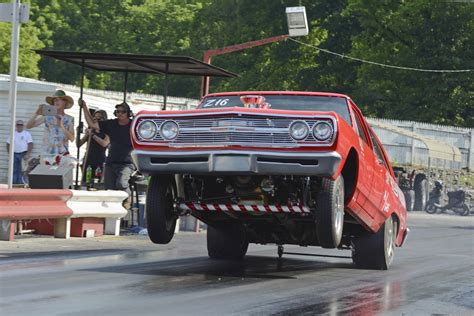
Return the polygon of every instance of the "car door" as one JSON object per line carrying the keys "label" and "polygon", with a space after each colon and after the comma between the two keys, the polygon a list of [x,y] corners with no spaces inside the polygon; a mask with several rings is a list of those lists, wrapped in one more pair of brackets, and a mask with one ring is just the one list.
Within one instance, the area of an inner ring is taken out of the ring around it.
{"label": "car door", "polygon": [[373,217],[377,217],[378,213],[383,217],[383,213],[387,213],[390,209],[392,201],[392,195],[390,181],[391,176],[388,170],[388,166],[377,138],[376,138],[374,133],[370,128],[368,129],[373,151],[375,158],[373,178],[373,184],[369,201],[366,202],[373,204],[370,206],[373,210]]}
{"label": "car door", "polygon": [[358,175],[357,188],[359,192],[357,199],[358,204],[363,208],[366,213],[371,214],[371,210],[365,209],[365,205],[371,193],[373,180],[373,172],[374,156],[372,152],[372,149],[369,144],[369,136],[364,124],[364,120],[360,111],[357,107],[353,106],[352,107],[354,118],[354,127],[359,136],[358,141],[359,139],[359,171]]}

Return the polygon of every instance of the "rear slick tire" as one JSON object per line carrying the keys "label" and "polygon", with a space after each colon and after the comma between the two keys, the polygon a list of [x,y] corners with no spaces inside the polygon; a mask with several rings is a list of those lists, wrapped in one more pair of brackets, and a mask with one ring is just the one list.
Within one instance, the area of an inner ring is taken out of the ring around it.
{"label": "rear slick tire", "polygon": [[214,227],[208,225],[207,230],[207,244],[208,254],[211,259],[230,260],[238,261],[243,259],[247,251],[249,243],[246,238],[246,236],[242,226],[238,224],[228,224]]}
{"label": "rear slick tire", "polygon": [[148,236],[153,243],[160,244],[167,244],[173,239],[177,219],[178,217],[174,209],[174,202],[177,195],[175,182],[173,176],[165,175],[161,175],[157,176],[152,176],[149,183],[146,200],[146,207],[145,207]]}
{"label": "rear slick tire", "polygon": [[460,213],[461,216],[468,216],[470,214],[470,210],[468,205],[464,204],[462,207],[462,211]]}
{"label": "rear slick tire", "polygon": [[369,233],[363,235],[355,238],[353,242],[352,257],[354,263],[356,267],[365,269],[388,270],[394,258],[395,244],[397,232],[397,222],[390,216],[375,234]]}
{"label": "rear slick tire", "polygon": [[316,223],[317,235],[320,246],[324,248],[334,248],[338,247],[341,241],[343,233],[344,215],[344,180],[342,175],[339,175],[337,179],[333,180],[328,178],[323,178],[320,191],[317,197],[317,212]]}
{"label": "rear slick tire", "polygon": [[413,190],[409,190],[409,191],[404,192],[404,195],[406,204],[406,208],[407,212],[410,212],[414,210],[414,203],[415,193]]}
{"label": "rear slick tire", "polygon": [[415,195],[413,211],[421,211],[425,210],[428,201],[429,191],[429,184],[425,174],[419,174],[415,177],[414,184],[414,189]]}

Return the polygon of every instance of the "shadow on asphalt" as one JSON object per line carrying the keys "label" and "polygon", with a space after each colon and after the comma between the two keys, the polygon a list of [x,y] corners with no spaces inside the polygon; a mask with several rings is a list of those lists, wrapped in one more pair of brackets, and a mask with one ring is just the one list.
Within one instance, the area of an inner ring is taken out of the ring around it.
{"label": "shadow on asphalt", "polygon": [[472,230],[474,230],[474,226],[453,226],[450,228],[457,229]]}
{"label": "shadow on asphalt", "polygon": [[299,274],[312,273],[323,270],[340,268],[347,269],[353,268],[352,263],[330,263],[321,261],[287,258],[278,259],[274,257],[252,256],[246,256],[244,260],[240,262],[221,260],[214,260],[207,257],[198,257],[134,264],[130,265],[110,266],[93,269],[87,269],[84,271],[89,271],[146,275],[160,277],[175,277],[194,276],[199,275],[205,277],[223,277],[245,279],[295,279]]}

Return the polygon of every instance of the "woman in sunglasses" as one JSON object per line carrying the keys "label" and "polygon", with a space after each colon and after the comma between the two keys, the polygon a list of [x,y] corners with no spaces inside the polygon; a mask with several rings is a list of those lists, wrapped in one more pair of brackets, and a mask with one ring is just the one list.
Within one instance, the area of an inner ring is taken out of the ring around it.
{"label": "woman in sunglasses", "polygon": [[[84,156],[83,161],[83,173],[82,171],[83,178],[83,182],[86,181],[86,171],[88,167],[91,167],[93,171],[93,178],[98,178],[99,182],[101,174],[97,172],[98,169],[102,170],[105,162],[106,156],[106,150],[110,143],[110,137],[102,131],[93,128],[89,128],[85,130],[85,134],[79,141],[76,147],[80,147],[86,143],[87,143],[87,149]],[[107,113],[103,110],[96,110],[93,115],[93,119],[95,122],[99,122],[107,120]]]}

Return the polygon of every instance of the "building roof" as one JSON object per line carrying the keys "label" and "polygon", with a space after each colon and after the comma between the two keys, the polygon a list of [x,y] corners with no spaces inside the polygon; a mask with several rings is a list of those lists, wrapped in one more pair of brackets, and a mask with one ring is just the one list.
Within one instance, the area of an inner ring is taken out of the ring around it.
{"label": "building roof", "polygon": [[370,125],[402,135],[421,141],[425,144],[429,152],[429,156],[432,158],[442,159],[448,161],[461,162],[461,153],[458,147],[452,145],[442,141],[424,136],[402,128],[389,124],[374,120],[370,120]]}

